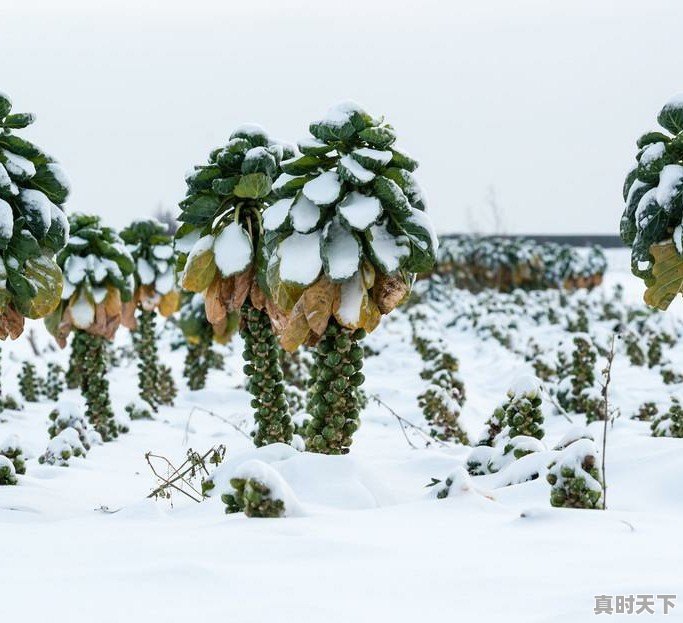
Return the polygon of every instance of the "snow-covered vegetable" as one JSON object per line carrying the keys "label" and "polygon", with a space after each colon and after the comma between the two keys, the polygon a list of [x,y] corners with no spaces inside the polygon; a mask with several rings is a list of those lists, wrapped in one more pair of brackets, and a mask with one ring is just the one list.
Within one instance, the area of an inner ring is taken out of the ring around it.
{"label": "snow-covered vegetable", "polygon": [[72,428],[64,428],[58,435],[51,439],[44,453],[38,458],[39,464],[44,464],[62,466],[68,466],[69,462],[72,457],[85,457],[87,453],[85,446],[81,443],[78,432]]}
{"label": "snow-covered vegetable", "polygon": [[507,393],[509,400],[505,410],[506,416],[506,422],[509,428],[509,436],[513,438],[521,435],[535,438],[539,440],[543,438],[545,433],[543,427],[544,418],[541,408],[542,401],[541,394],[541,385],[535,377],[526,375],[517,379]]}
{"label": "snow-covered vegetable", "polygon": [[57,437],[60,433],[66,429],[71,429],[76,431],[80,442],[87,451],[94,445],[98,445],[102,444],[102,439],[100,435],[89,427],[81,409],[75,403],[68,401],[60,401],[50,413],[49,416],[51,423],[48,429],[48,433],[51,438]]}
{"label": "snow-covered vegetable", "polygon": [[64,369],[58,364],[54,362],[49,362],[47,366],[47,375],[45,385],[45,395],[49,400],[56,401],[60,398],[61,394],[64,390],[65,380],[65,376]]}
{"label": "snow-covered vegetable", "polygon": [[152,409],[156,410],[158,404],[169,404],[174,388],[168,386],[168,374],[163,393],[160,382],[161,366],[158,357],[156,338],[156,311],[167,317],[178,309],[180,301],[180,294],[176,286],[176,253],[167,226],[153,219],[135,221],[121,231],[121,237],[135,264],[134,272],[135,288],[132,300],[123,304],[123,312],[127,319],[127,324],[134,327],[132,333],[133,343],[138,359],[138,382],[140,397],[147,402]]}
{"label": "snow-covered vegetable", "polygon": [[588,423],[598,420],[603,418],[600,391],[596,384],[595,369],[597,354],[591,338],[586,334],[577,334],[573,339],[573,348],[569,365],[563,369],[559,365],[561,379],[558,394],[560,405],[567,411],[585,414]]}
{"label": "snow-covered vegetable", "polygon": [[344,329],[374,331],[382,314],[388,313],[407,297],[414,274],[432,270],[438,245],[431,222],[425,212],[424,198],[412,173],[417,167],[417,162],[395,147],[395,132],[387,122],[372,117],[356,104],[347,102],[332,108],[322,120],[311,123],[308,129],[313,136],[298,142],[302,154],[282,162],[283,172],[272,187],[280,199],[264,213],[264,224],[267,231],[265,253],[259,260],[265,271],[265,289],[288,316],[281,343],[288,351],[304,343],[315,343],[323,334],[330,318]]}
{"label": "snow-covered vegetable", "polygon": [[107,441],[117,436],[119,429],[115,422],[109,396],[109,385],[106,375],[106,341],[113,338],[120,324],[129,324],[123,312],[123,304],[132,300],[134,289],[134,261],[119,235],[112,229],[102,225],[99,217],[81,214],[70,215],[70,235],[66,247],[57,255],[57,261],[64,274],[64,285],[61,304],[46,321],[46,325],[61,347],[65,347],[68,334],[75,328],[74,351],[81,359],[70,378],[78,380],[87,404],[86,416],[96,431]]}
{"label": "snow-covered vegetable", "polygon": [[35,365],[29,361],[24,361],[19,376],[19,389],[21,394],[25,401],[30,402],[38,402],[41,392],[41,379],[38,378]]}
{"label": "snow-covered vegetable", "polygon": [[549,464],[548,469],[547,479],[551,486],[550,501],[552,506],[557,507],[593,509],[601,509],[603,504],[603,484],[598,457],[598,451],[593,440],[584,438],[575,441],[567,446],[554,461]]}
{"label": "snow-covered vegetable", "polygon": [[642,278],[647,286],[644,299],[647,304],[665,310],[683,287],[683,95],[678,95],[665,104],[657,118],[661,129],[645,133],[637,141],[636,165],[627,175],[623,189],[625,206],[620,225],[620,234],[624,243],[631,247],[631,264],[634,275]]}
{"label": "snow-covered vegetable", "polygon": [[205,312],[204,298],[202,294],[193,294],[183,293],[178,323],[186,342],[187,350],[183,372],[190,390],[198,390],[204,388],[209,369],[217,356],[212,349],[212,343],[226,344],[237,329],[239,324],[239,312],[232,312],[219,324],[213,325],[207,320]]}
{"label": "snow-covered vegetable", "polygon": [[120,324],[126,322],[122,305],[132,299],[134,287],[134,261],[119,235],[111,228],[102,225],[99,216],[80,214],[73,214],[69,216],[70,234],[66,247],[57,254],[57,261],[64,274],[64,286],[62,292],[62,300],[56,311],[46,319],[46,325],[61,346],[65,346],[68,334],[75,329],[111,340]]}
{"label": "snow-covered vegetable", "polygon": [[678,397],[671,397],[671,403],[668,411],[661,416],[654,419],[651,426],[652,436],[659,437],[665,436],[677,438],[683,438],[683,408]]}
{"label": "snow-covered vegetable", "polygon": [[0,457],[4,457],[10,460],[12,463],[16,474],[26,474],[26,469],[24,451],[20,441],[19,436],[15,434],[11,434],[0,443]]}
{"label": "snow-covered vegetable", "polygon": [[0,455],[0,486],[7,485],[16,485],[18,481],[16,477],[16,471],[13,464],[11,460],[5,457]]}
{"label": "snow-covered vegetable", "polygon": [[34,123],[34,115],[30,113],[11,113],[12,105],[8,96],[0,92],[0,339],[4,339],[9,335],[13,340],[23,332],[24,317],[41,318],[51,313],[59,304],[62,286],[61,272],[54,260],[54,254],[64,246],[70,229],[62,207],[69,194],[69,184],[60,166],[37,146],[13,132]]}
{"label": "snow-covered vegetable", "polygon": [[436,268],[438,274],[451,276],[457,287],[477,291],[487,287],[508,293],[516,289],[533,290],[559,288],[570,290],[581,288],[592,289],[600,284],[607,267],[604,251],[598,246],[584,252],[568,245],[549,242],[541,243],[531,239],[491,237],[453,236],[441,240]]}
{"label": "snow-covered vegetable", "polygon": [[188,188],[186,199],[180,203],[182,225],[176,236],[176,245],[180,252],[183,266],[182,285],[184,289],[204,294],[206,317],[213,326],[232,322],[232,315],[239,313],[241,317],[241,332],[246,341],[244,356],[248,363],[244,369],[249,378],[248,387],[254,396],[252,401],[257,427],[255,441],[258,445],[291,440],[292,428],[286,401],[283,394],[282,375],[279,362],[279,347],[269,324],[278,322],[281,313],[264,293],[256,278],[256,259],[264,244],[263,213],[271,203],[273,182],[279,173],[281,160],[294,156],[292,149],[273,140],[257,125],[245,125],[233,132],[227,144],[211,152],[208,164],[196,167],[186,178]]}

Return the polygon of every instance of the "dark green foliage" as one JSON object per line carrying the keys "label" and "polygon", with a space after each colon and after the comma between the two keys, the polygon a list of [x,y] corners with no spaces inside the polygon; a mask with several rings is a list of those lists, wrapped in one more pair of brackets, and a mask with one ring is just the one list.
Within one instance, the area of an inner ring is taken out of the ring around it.
{"label": "dark green foliage", "polygon": [[541,440],[545,434],[543,427],[543,423],[544,419],[541,408],[542,401],[541,397],[540,388],[528,388],[523,391],[515,393],[511,390],[508,394],[510,400],[505,407],[506,422],[509,427],[509,437],[513,438],[521,435],[535,438]]}
{"label": "dark green foliage", "polygon": [[648,348],[647,353],[648,367],[652,368],[662,362],[662,346],[664,342],[663,338],[658,334],[653,332],[648,341]]}
{"label": "dark green foliage", "polygon": [[149,404],[152,410],[156,412],[158,401],[157,393],[159,372],[159,364],[155,330],[155,312],[139,309],[137,320],[138,324],[137,329],[132,332],[133,343],[138,359],[138,385],[140,398]]}
{"label": "dark green foliage", "polygon": [[188,342],[187,347],[187,352],[184,363],[183,374],[187,381],[188,388],[193,391],[205,388],[207,378],[210,365],[210,357],[212,337],[212,332],[210,324],[206,335],[201,335],[198,342]]}
{"label": "dark green foliage", "polygon": [[240,478],[234,478],[229,481],[235,492],[222,494],[221,498],[226,507],[226,513],[244,512],[247,517],[274,518],[284,517],[285,507],[283,500],[272,498],[270,488],[263,483],[253,478],[244,479]]}
{"label": "dark green foliage", "polygon": [[126,405],[124,409],[131,421],[136,420],[152,420],[153,418],[149,410],[145,406],[132,402]]}
{"label": "dark green foliage", "polygon": [[510,400],[509,400],[495,408],[492,414],[486,422],[486,431],[477,444],[479,446],[488,446],[492,447],[496,438],[502,431],[506,424],[507,417],[506,412],[507,408],[510,404]]}
{"label": "dark green foliage", "polygon": [[364,380],[362,369],[364,352],[359,342],[365,335],[365,331],[361,329],[353,331],[340,327],[335,321],[331,321],[314,354],[314,364],[311,371],[311,387],[309,395],[308,410],[312,417],[307,430],[306,440],[307,450],[327,454],[345,454],[349,452],[353,433],[357,430],[360,423],[360,409],[356,388],[361,386]]}
{"label": "dark green foliage", "polygon": [[566,390],[558,392],[558,398],[561,406],[568,411],[585,414],[588,423],[603,418],[602,410],[603,406],[601,401],[595,395],[595,367],[597,354],[588,335],[576,335],[573,340],[574,348],[572,352],[571,362],[565,371],[570,377],[571,391]]}
{"label": "dark green foliage", "polygon": [[19,387],[22,397],[28,402],[36,402],[39,400],[40,390],[40,386],[35,367],[31,362],[23,361],[22,368],[19,378]]}
{"label": "dark green foliage", "polygon": [[259,311],[248,302],[242,307],[242,323],[239,331],[244,341],[243,359],[247,362],[243,369],[247,377],[247,389],[254,397],[251,402],[256,424],[255,441],[256,447],[278,442],[289,443],[292,438],[293,430],[283,383],[283,375],[280,363],[280,349],[272,329],[268,315],[263,311]]}
{"label": "dark green foliage", "polygon": [[71,342],[71,351],[68,369],[66,373],[66,384],[69,389],[75,389],[80,388],[82,383],[87,349],[87,334],[83,331],[76,331],[73,336]]}
{"label": "dark green foliage", "polygon": [[647,401],[640,405],[638,412],[633,418],[642,421],[652,421],[656,417],[658,413],[658,409],[656,403],[651,401]]}
{"label": "dark green foliage", "polygon": [[[310,377],[311,359],[308,352],[302,347],[291,353],[281,349],[281,366],[283,374],[285,393],[291,414],[295,414],[300,412],[305,409],[306,399],[306,391]],[[300,431],[295,430],[298,435]]]}
{"label": "dark green foliage", "polygon": [[440,352],[429,360],[421,373],[421,377],[429,382],[427,389],[418,396],[418,404],[430,426],[430,434],[434,437],[443,441],[455,441],[468,445],[469,441],[467,435],[459,425],[459,417],[461,408],[465,401],[465,393],[464,384],[458,373],[459,363],[456,357],[447,352]]}
{"label": "dark green foliage", "polygon": [[159,404],[164,405],[173,405],[175,399],[177,395],[177,388],[174,381],[171,368],[168,366],[160,364],[158,369],[158,373],[156,391],[156,397]]}
{"label": "dark green foliage", "polygon": [[551,505],[555,507],[594,509],[603,508],[603,484],[598,461],[597,450],[593,441],[589,439],[581,439],[572,443],[560,454],[559,458],[551,463],[548,467],[547,479],[552,487],[550,497]]}
{"label": "dark green foliage", "polygon": [[26,468],[23,449],[20,444],[18,436],[12,435],[0,445],[0,456],[3,456],[12,462],[16,474],[26,474]]}
{"label": "dark green foliage", "polygon": [[12,461],[4,457],[0,456],[0,486],[7,485],[16,485],[18,481],[16,477],[16,473]]}
{"label": "dark green foliage", "polygon": [[70,192],[63,173],[57,163],[34,144],[14,134],[14,130],[23,129],[34,121],[34,115],[27,113],[11,113],[11,100],[0,92],[0,213],[4,222],[9,222],[10,226],[1,228],[0,235],[0,278],[4,284],[0,292],[0,314],[6,316],[1,340],[9,335],[15,339],[23,329],[22,317],[41,318],[52,312],[59,303],[62,287],[62,275],[52,256],[65,244],[68,227],[62,206]]}
{"label": "dark green foliage", "polygon": [[627,332],[623,338],[626,345],[626,353],[631,364],[635,366],[643,366],[646,362],[646,356],[641,346],[639,336],[633,332]]}
{"label": "dark green foliage", "polygon": [[57,401],[64,390],[64,370],[58,363],[50,362],[47,367],[47,377],[45,385],[45,393],[48,400]]}
{"label": "dark green foliage", "polygon": [[663,366],[660,370],[660,374],[664,383],[667,384],[674,384],[683,383],[683,375],[676,371],[672,366],[668,365],[669,366]]}
{"label": "dark green foliage", "polygon": [[81,389],[86,401],[86,417],[93,429],[99,433],[104,441],[110,441],[118,436],[119,430],[116,424],[109,397],[109,384],[106,374],[106,340],[100,336],[85,334],[85,340],[86,348]]}
{"label": "dark green foliage", "polygon": [[683,407],[678,398],[672,397],[670,406],[668,412],[653,420],[651,427],[652,435],[657,437],[664,436],[668,436],[676,438],[683,438]]}

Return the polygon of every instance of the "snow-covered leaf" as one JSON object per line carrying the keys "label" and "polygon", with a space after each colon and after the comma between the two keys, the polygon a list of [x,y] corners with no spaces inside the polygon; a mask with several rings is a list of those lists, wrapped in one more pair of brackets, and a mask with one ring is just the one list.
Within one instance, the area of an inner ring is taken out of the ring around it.
{"label": "snow-covered leaf", "polygon": [[293,232],[279,244],[278,251],[280,262],[279,268],[280,278],[284,281],[304,286],[309,285],[318,277],[322,268],[322,261],[320,255],[320,243],[321,235],[318,230],[307,234],[302,234],[298,232]]}
{"label": "snow-covered leaf", "polygon": [[307,182],[303,187],[303,195],[316,204],[320,206],[328,206],[333,204],[340,198],[342,190],[342,185],[338,176],[334,171],[327,171]]}
{"label": "snow-covered leaf", "polygon": [[345,155],[340,158],[337,169],[340,178],[344,181],[357,186],[368,184],[370,182],[375,178],[375,173],[364,168],[355,160],[350,155]]}
{"label": "snow-covered leaf", "polygon": [[666,103],[660,112],[657,119],[660,125],[673,134],[677,134],[683,130],[683,93],[675,96]]}
{"label": "snow-covered leaf", "polygon": [[393,154],[391,151],[385,150],[378,150],[365,147],[354,150],[350,155],[355,160],[365,168],[374,172],[378,172],[392,160]]}
{"label": "snow-covered leaf", "polygon": [[310,200],[303,194],[299,194],[293,202],[289,211],[289,215],[293,228],[300,233],[308,233],[317,228],[320,222],[322,213],[321,208]]}
{"label": "snow-covered leaf", "polygon": [[183,274],[182,281],[183,288],[192,292],[201,292],[205,290],[213,280],[217,269],[214,256],[213,246],[214,240],[213,236],[208,235],[201,238],[197,241],[188,257]]}
{"label": "snow-covered leaf", "polygon": [[362,249],[359,241],[354,234],[343,226],[338,219],[334,219],[327,223],[323,231],[321,243],[321,253],[326,275],[334,282],[345,281],[352,277],[358,270],[361,258]]}
{"label": "snow-covered leaf", "polygon": [[288,218],[293,199],[291,198],[284,198],[277,201],[267,208],[263,213],[263,226],[268,231],[276,231],[288,225]]}
{"label": "snow-covered leaf", "polygon": [[353,191],[346,195],[342,201],[337,205],[337,212],[345,224],[356,230],[363,231],[378,220],[382,213],[382,207],[380,202],[376,197],[363,195],[361,192]]}
{"label": "snow-covered leaf", "polygon": [[224,278],[226,278],[243,271],[249,266],[253,258],[253,246],[252,241],[248,233],[244,230],[240,224],[233,222],[223,229],[216,237],[214,245],[215,264]]}
{"label": "snow-covered leaf", "polygon": [[407,236],[396,236],[389,232],[386,223],[380,223],[370,227],[366,234],[366,239],[368,240],[370,253],[375,263],[381,268],[382,272],[389,274],[395,272],[400,267],[402,263],[410,254],[410,248]]}

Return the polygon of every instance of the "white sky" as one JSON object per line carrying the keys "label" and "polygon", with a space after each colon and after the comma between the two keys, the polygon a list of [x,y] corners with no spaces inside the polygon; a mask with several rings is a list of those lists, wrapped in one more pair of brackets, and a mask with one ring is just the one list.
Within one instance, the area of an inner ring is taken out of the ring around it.
{"label": "white sky", "polygon": [[247,121],[258,121],[273,135],[293,141],[306,135],[308,123],[341,99],[355,99],[374,114],[384,113],[397,129],[401,145],[420,161],[419,178],[429,198],[431,214],[441,232],[471,230],[491,231],[493,224],[488,198],[493,188],[505,231],[512,233],[616,233],[622,208],[621,185],[635,153],[634,141],[641,132],[653,128],[659,107],[672,95],[683,90],[680,60],[683,56],[683,2],[679,0],[430,0],[258,1],[208,0],[164,1],[0,0],[0,89],[12,96],[16,111],[34,111],[39,118],[28,135],[62,162],[74,185],[67,209],[97,212],[115,227],[150,213],[160,204],[174,209],[184,194],[184,172],[205,160],[210,149],[225,141],[233,127]]}

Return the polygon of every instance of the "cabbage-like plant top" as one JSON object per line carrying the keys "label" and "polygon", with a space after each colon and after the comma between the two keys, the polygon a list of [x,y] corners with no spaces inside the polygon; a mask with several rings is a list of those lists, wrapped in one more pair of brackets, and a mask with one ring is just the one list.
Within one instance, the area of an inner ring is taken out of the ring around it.
{"label": "cabbage-like plant top", "polygon": [[[298,142],[301,154],[282,162],[283,173],[272,186],[279,199],[264,214],[267,252],[261,261],[267,291],[284,310],[291,311],[305,290],[314,288],[317,301],[322,303],[315,315],[321,320],[333,314],[341,326],[371,330],[377,326],[381,314],[389,311],[408,294],[413,274],[432,270],[438,244],[430,219],[426,216],[424,198],[413,173],[419,163],[395,146],[396,134],[391,125],[370,115],[354,103],[343,103],[329,111],[325,118],[309,125],[310,137]],[[301,313],[311,318],[310,300],[307,313],[299,307],[285,335],[284,344],[288,349],[321,335],[327,322],[313,326],[301,322]]]}
{"label": "cabbage-like plant top", "polygon": [[60,166],[39,147],[16,134],[16,130],[21,130],[34,122],[34,115],[30,113],[13,113],[10,98],[0,92],[0,339],[17,337],[23,329],[23,317],[40,318],[52,312],[60,301],[61,274],[53,259],[54,253],[63,247],[68,235],[68,223],[62,207],[69,194],[69,184]]}
{"label": "cabbage-like plant top", "polygon": [[132,299],[134,287],[134,262],[122,239],[114,229],[102,225],[98,216],[74,214],[69,217],[71,232],[66,246],[57,254],[57,261],[64,274],[64,282],[61,304],[45,324],[62,346],[72,327],[111,339],[122,321],[122,304]]}
{"label": "cabbage-like plant top", "polygon": [[657,119],[662,129],[643,134],[637,141],[636,166],[628,173],[623,190],[625,206],[620,225],[621,238],[632,250],[632,272],[643,279],[648,287],[644,301],[655,307],[666,309],[683,285],[683,94],[670,100],[661,110]]}

